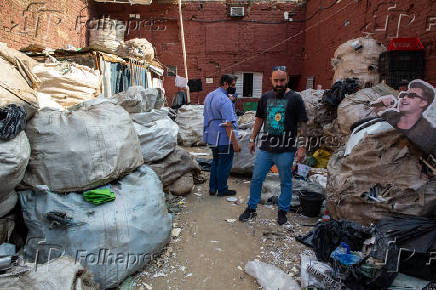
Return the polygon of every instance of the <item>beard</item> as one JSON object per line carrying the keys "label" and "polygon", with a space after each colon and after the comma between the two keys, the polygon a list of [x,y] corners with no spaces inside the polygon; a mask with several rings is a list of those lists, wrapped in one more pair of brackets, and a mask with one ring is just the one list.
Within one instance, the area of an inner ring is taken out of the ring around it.
{"label": "beard", "polygon": [[285,92],[286,88],[285,86],[277,86],[273,87],[273,90],[277,96],[283,96]]}

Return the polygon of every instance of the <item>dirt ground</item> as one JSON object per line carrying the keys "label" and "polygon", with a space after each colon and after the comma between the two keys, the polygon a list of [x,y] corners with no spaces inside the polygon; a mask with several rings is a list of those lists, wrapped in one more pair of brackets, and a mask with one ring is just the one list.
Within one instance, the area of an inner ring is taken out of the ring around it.
{"label": "dirt ground", "polygon": [[[229,178],[229,188],[237,190],[238,202],[229,202],[225,197],[209,196],[208,189],[208,182],[194,186],[193,192],[184,198],[177,197],[171,201],[181,208],[179,213],[174,214],[173,223],[173,235],[170,242],[160,257],[156,258],[144,271],[135,277],[132,284],[135,289],[260,289],[254,278],[245,273],[243,269],[248,261],[255,259],[276,265],[292,277],[298,282],[300,275],[300,254],[307,247],[295,241],[295,236],[301,235],[312,229],[317,220],[316,218],[308,218],[296,213],[288,213],[288,223],[282,226],[277,226],[277,207],[270,205],[259,205],[257,218],[253,222],[242,223],[237,220],[239,216],[245,208],[249,193],[249,177],[233,177]],[[206,171],[203,176],[209,177]]]}

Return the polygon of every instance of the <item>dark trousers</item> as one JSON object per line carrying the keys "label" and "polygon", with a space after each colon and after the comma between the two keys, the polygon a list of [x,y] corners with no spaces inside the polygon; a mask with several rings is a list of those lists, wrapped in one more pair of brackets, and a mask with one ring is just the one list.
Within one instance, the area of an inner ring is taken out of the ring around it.
{"label": "dark trousers", "polygon": [[232,145],[222,145],[218,146],[211,147],[213,156],[213,159],[210,171],[210,178],[209,187],[211,192],[216,192],[218,189],[218,194],[221,194],[227,191],[228,189],[227,181],[232,167],[234,152]]}

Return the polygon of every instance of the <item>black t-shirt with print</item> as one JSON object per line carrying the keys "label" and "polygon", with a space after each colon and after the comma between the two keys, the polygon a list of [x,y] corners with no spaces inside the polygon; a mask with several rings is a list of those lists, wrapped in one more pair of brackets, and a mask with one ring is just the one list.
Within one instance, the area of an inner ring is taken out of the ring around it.
{"label": "black t-shirt with print", "polygon": [[296,151],[297,122],[306,122],[308,120],[304,103],[300,95],[291,90],[282,97],[277,97],[272,90],[265,93],[258,102],[256,117],[263,118],[264,120],[262,135],[259,141],[260,143],[260,149],[266,151],[273,153],[281,153],[283,152]]}

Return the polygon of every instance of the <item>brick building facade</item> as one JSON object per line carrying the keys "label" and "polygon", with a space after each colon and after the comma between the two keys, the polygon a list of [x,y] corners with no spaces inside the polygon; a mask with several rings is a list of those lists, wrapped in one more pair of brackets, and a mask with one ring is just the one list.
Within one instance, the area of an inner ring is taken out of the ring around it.
{"label": "brick building facade", "polygon": [[82,18],[88,19],[88,7],[85,0],[61,0],[45,1],[23,0],[2,0],[0,3],[0,41],[7,43],[9,47],[19,49],[31,44],[38,44],[45,47],[56,48],[65,48],[68,44],[77,47],[81,47],[86,46],[86,29],[75,24]]}
{"label": "brick building facade", "polygon": [[[292,87],[299,90],[304,89],[308,77],[314,77],[314,87],[319,84],[327,89],[331,84],[333,72],[330,60],[337,46],[346,41],[369,33],[386,45],[392,37],[420,37],[426,49],[426,79],[436,84],[436,0],[405,1],[348,0],[337,3],[331,0],[310,0],[304,5],[299,1],[238,1],[245,9],[245,17],[229,17],[230,1],[207,1],[183,1],[183,12],[188,62],[188,72],[191,79],[202,79],[203,91],[191,95],[191,103],[201,103],[207,93],[219,85],[219,76],[224,73],[252,73],[256,76],[261,76],[261,90],[265,91],[271,88],[269,77],[272,66],[279,64],[287,66],[292,79]],[[19,48],[35,43],[54,48],[64,47],[69,44],[78,47],[86,46],[86,20],[95,17],[107,16],[126,21],[127,25],[126,40],[137,37],[145,37],[155,46],[157,58],[166,66],[176,68],[179,75],[184,76],[177,4],[156,0],[150,6],[107,3],[98,3],[91,0],[56,0],[45,3],[25,0],[7,0],[0,2],[0,38],[12,47]],[[174,85],[174,77],[165,75],[164,86],[170,101],[177,89]],[[283,12],[288,12],[293,21],[285,21]]]}
{"label": "brick building facade", "polygon": [[310,19],[306,22],[305,35],[305,44],[303,77],[300,82],[300,87],[305,88],[307,77],[314,76],[315,84],[320,84],[325,88],[331,87],[333,72],[330,61],[337,47],[348,40],[369,34],[386,46],[393,37],[419,37],[426,50],[426,80],[436,85],[436,0],[418,0],[414,1],[398,0],[393,1],[363,0],[358,1],[352,0],[342,1],[328,9],[333,1],[329,0],[309,0],[306,6],[306,17]]}
{"label": "brick building facade", "polygon": [[[295,11],[296,17],[305,18],[305,7],[292,2],[277,3],[272,1],[249,4],[245,6],[245,17],[229,17],[228,4],[221,2],[192,2],[183,4],[184,27],[187,55],[188,74],[190,79],[201,79],[203,84],[203,92],[191,93],[191,103],[201,103],[207,93],[219,86],[219,76],[224,73],[247,72],[262,73],[262,90],[271,89],[271,84],[269,78],[272,66],[277,65],[285,65],[289,67],[289,73],[296,76],[301,74],[303,66],[302,57],[302,49],[304,45],[304,35],[300,34],[291,41],[287,41],[274,47],[289,35],[293,35],[304,29],[304,23],[292,23],[284,21],[283,11]],[[161,4],[155,2],[149,6],[101,3],[95,3],[92,9],[94,17],[108,16],[126,21],[128,27],[126,35],[126,39],[138,37],[146,37],[155,47],[158,59],[167,66],[175,66],[179,75],[184,76],[182,51],[180,37],[178,15],[178,6],[174,4]],[[164,84],[168,96],[172,97],[177,90],[174,85],[174,77],[165,77]],[[129,20],[129,14],[140,14],[140,20]],[[213,78],[213,83],[206,83],[206,78]]]}

